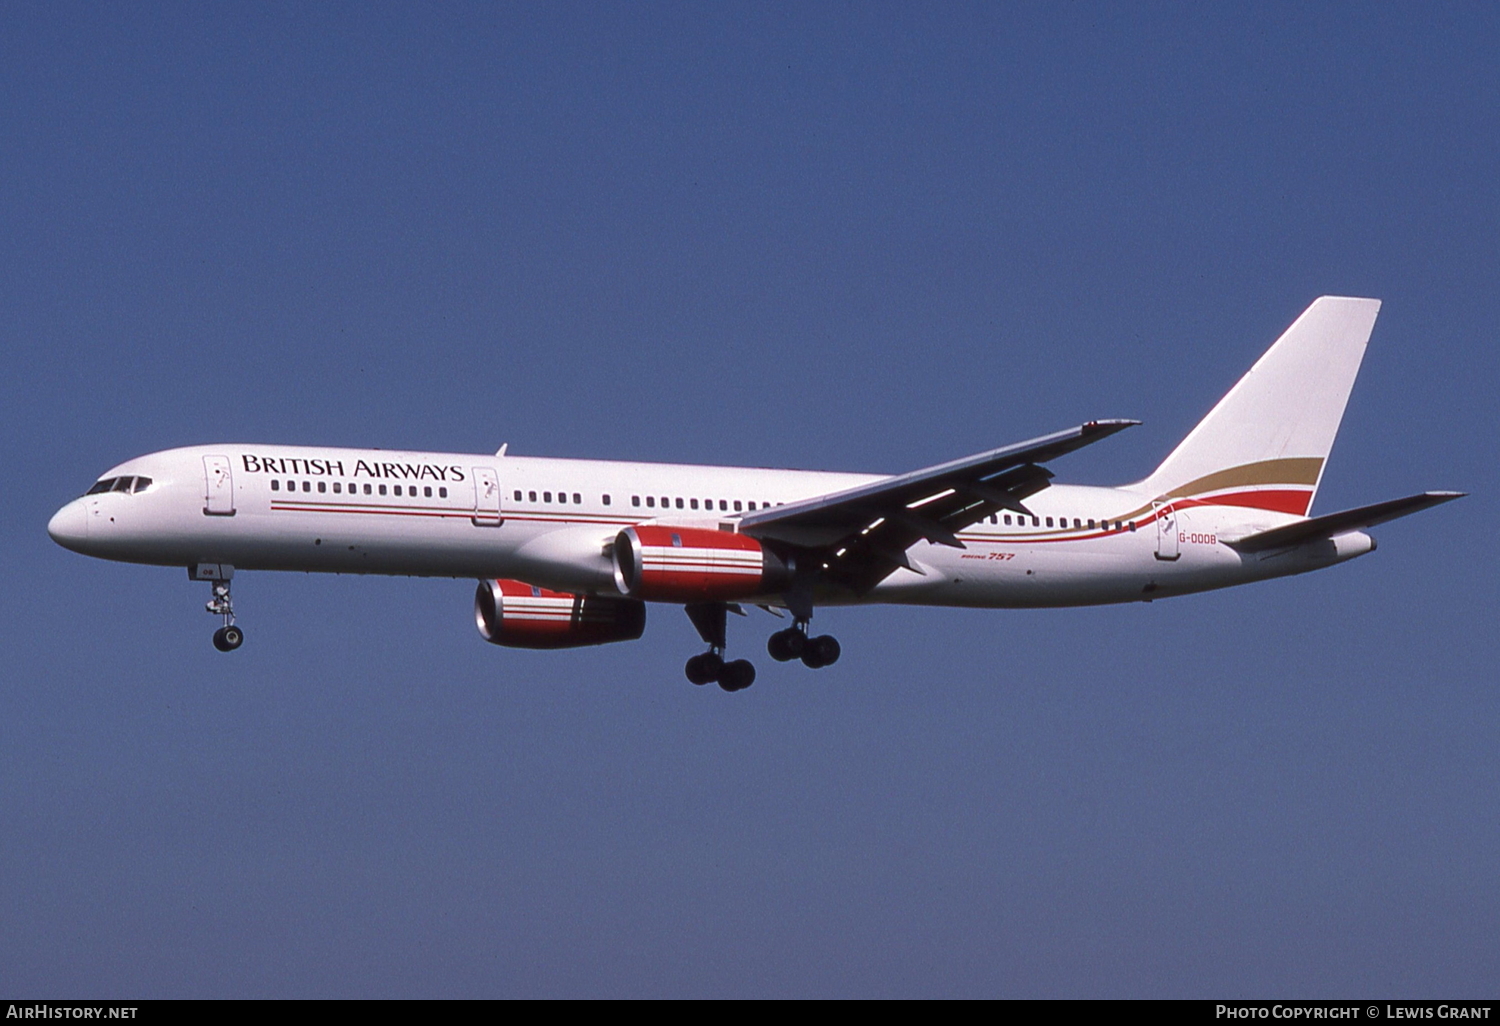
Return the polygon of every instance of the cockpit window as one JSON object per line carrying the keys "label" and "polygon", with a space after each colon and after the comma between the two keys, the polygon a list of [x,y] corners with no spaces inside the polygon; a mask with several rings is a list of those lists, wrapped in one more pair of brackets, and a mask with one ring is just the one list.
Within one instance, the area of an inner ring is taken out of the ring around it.
{"label": "cockpit window", "polygon": [[146,477],[121,476],[121,477],[102,479],[96,482],[85,494],[94,495],[113,491],[124,493],[138,493],[148,488],[152,483],[152,478]]}

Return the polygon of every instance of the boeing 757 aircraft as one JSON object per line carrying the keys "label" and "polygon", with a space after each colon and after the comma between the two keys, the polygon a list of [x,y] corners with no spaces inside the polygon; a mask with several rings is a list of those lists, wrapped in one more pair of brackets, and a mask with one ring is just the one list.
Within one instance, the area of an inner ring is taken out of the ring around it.
{"label": "boeing 757 aircraft", "polygon": [[709,649],[686,662],[688,680],[740,691],[756,678],[749,660],[726,661],[726,613],[750,604],[791,614],[791,625],[769,636],[771,657],[821,668],[839,659],[838,641],[808,631],[815,608],[865,602],[1011,608],[1146,601],[1320,569],[1374,551],[1366,528],[1461,496],[1455,492],[1429,492],[1320,516],[1308,515],[1381,303],[1372,299],[1324,297],[1314,302],[1148,478],[1118,487],[1057,486],[1045,464],[1139,422],[1106,419],[897,476],[524,457],[262,445],[229,443],[161,451],[119,464],[53,516],[48,529],[56,543],[80,553],[114,560],[185,567],[193,580],[211,582],[210,612],[223,619],[213,641],[224,652],[242,645],[231,602],[231,580],[238,569],[478,578],[475,618],[483,639],[505,647],[562,648],[632,640],[643,634],[647,603],[682,605]]}

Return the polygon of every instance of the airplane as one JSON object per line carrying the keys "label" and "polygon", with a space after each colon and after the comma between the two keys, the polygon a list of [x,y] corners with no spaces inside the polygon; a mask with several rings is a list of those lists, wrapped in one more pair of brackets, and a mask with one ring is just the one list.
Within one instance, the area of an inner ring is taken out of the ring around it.
{"label": "airplane", "polygon": [[1084,606],[1160,599],[1316,570],[1372,552],[1377,543],[1364,529],[1463,496],[1458,492],[1432,491],[1315,517],[1309,514],[1378,311],[1379,300],[1328,296],[1317,299],[1147,478],[1121,487],[1062,486],[1044,464],[1140,423],[1129,419],[1099,421],[896,476],[627,462],[465,454],[228,443],[160,451],[118,464],[50,518],[49,535],[69,550],[105,559],[187,568],[190,579],[210,583],[209,612],[222,619],[213,644],[227,653],[243,643],[230,596],[236,570],[268,570],[476,578],[475,619],[481,637],[500,646],[554,649],[636,640],[644,633],[647,603],[682,605],[708,648],[686,661],[688,680],[738,692],[754,683],[755,667],[746,659],[726,660],[726,615],[754,605],[792,621],[767,641],[772,659],[825,668],[841,656],[836,638],[809,630],[815,608],[869,603],[1005,608]]}

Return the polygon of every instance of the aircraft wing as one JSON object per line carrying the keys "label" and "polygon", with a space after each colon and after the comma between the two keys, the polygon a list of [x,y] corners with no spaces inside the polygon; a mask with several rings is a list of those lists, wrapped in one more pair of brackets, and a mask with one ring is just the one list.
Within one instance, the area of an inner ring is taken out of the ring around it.
{"label": "aircraft wing", "polygon": [[762,540],[820,553],[826,575],[838,583],[863,592],[900,567],[915,569],[905,550],[920,540],[962,548],[957,532],[1001,509],[1030,514],[1022,500],[1047,487],[1053,474],[1038,464],[1065,454],[1139,423],[1133,420],[1098,420],[1067,430],[834,493],[749,513],[740,520],[740,532]]}
{"label": "aircraft wing", "polygon": [[1434,491],[1316,517],[1224,543],[1241,552],[1255,552],[1292,545],[1322,537],[1327,537],[1393,520],[1463,496],[1462,492]]}

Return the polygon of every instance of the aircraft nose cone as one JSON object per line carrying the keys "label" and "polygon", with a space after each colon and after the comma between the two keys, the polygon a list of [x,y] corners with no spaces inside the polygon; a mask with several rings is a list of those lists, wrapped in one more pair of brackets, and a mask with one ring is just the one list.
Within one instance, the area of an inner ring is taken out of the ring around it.
{"label": "aircraft nose cone", "polygon": [[57,544],[75,551],[81,551],[87,539],[87,514],[82,500],[75,500],[61,508],[50,520],[48,526],[48,533]]}

